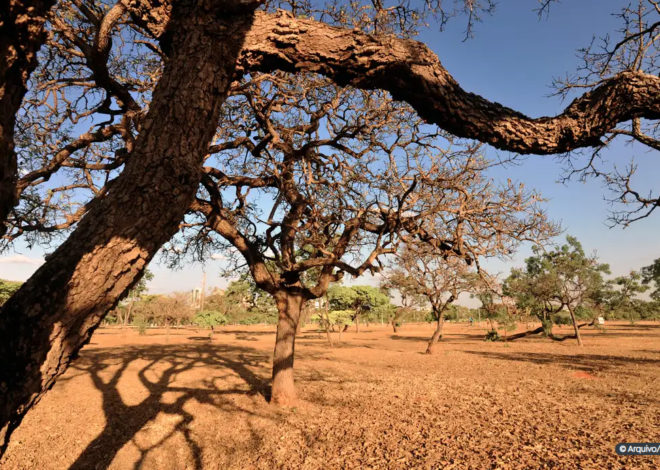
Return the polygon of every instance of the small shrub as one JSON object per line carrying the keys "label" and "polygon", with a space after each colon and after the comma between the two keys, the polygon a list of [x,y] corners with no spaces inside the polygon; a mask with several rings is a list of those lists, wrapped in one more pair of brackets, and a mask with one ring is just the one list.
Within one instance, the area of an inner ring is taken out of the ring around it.
{"label": "small shrub", "polygon": [[491,330],[487,332],[485,339],[485,341],[490,342],[500,341],[500,336],[497,330]]}
{"label": "small shrub", "polygon": [[563,325],[570,325],[572,324],[572,320],[570,316],[570,314],[561,312],[553,316],[553,323],[558,326]]}
{"label": "small shrub", "polygon": [[147,328],[148,324],[148,321],[146,317],[142,315],[139,315],[135,317],[134,323],[137,327],[139,335],[145,335],[146,333]]}

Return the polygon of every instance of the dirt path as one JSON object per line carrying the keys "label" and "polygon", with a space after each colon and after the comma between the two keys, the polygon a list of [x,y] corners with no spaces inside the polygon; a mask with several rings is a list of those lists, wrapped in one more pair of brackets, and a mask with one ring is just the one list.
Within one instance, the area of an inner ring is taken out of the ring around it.
{"label": "dirt path", "polygon": [[[613,452],[616,442],[660,442],[660,323],[643,323],[633,326],[622,323],[608,325],[605,334],[588,327],[582,330],[586,347],[578,348],[573,341],[521,340],[508,344],[482,342],[484,329],[449,324],[434,356],[423,355],[432,325],[405,325],[396,336],[380,325],[368,327],[363,334],[345,333],[335,349],[328,349],[322,335],[306,329],[297,342],[296,378],[302,405],[294,409],[279,409],[266,403],[274,329],[262,326],[227,328],[209,344],[206,332],[189,329],[170,332],[150,330],[145,337],[126,330],[100,329],[77,361],[16,432],[1,466],[2,470],[31,469],[290,469],[515,469],[540,468],[575,469],[660,469],[660,457],[619,457]],[[557,333],[570,333],[567,327]]]}

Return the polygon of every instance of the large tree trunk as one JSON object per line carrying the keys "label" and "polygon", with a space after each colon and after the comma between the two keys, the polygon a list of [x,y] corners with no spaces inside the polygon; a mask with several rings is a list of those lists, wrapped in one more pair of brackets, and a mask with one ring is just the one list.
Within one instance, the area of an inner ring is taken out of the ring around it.
{"label": "large tree trunk", "polygon": [[427,347],[426,354],[433,354],[435,346],[440,338],[444,324],[444,309],[440,314],[436,316],[437,320],[437,324],[436,329],[433,334],[429,342]]}
{"label": "large tree trunk", "polygon": [[298,402],[294,381],[294,363],[295,337],[301,311],[306,300],[300,292],[288,290],[276,293],[275,298],[278,309],[278,320],[276,342],[274,351],[272,385],[271,402],[282,406],[293,406]]}
{"label": "large tree trunk", "polygon": [[571,318],[573,325],[576,338],[579,346],[583,346],[582,338],[581,337],[574,312],[573,308],[569,306],[570,307],[568,307]]}
{"label": "large tree trunk", "polygon": [[45,41],[47,36],[44,30],[45,16],[54,4],[55,0],[8,0],[2,4],[0,15],[0,236],[5,235],[7,227],[5,223],[10,212],[17,202],[16,198],[17,168],[17,159],[14,147],[14,134],[16,117],[27,89],[27,82],[31,74],[37,66],[37,53]]}
{"label": "large tree trunk", "polygon": [[12,431],[17,427],[25,414],[55,382],[110,309],[114,308],[122,295],[135,285],[146,266],[159,249],[176,231],[198,188],[202,161],[214,134],[222,105],[234,75],[234,64],[253,15],[225,16],[219,21],[190,0],[176,3],[165,48],[170,53],[164,73],[156,88],[133,154],[109,194],[88,213],[68,239],[0,310],[0,448],[4,448]]}

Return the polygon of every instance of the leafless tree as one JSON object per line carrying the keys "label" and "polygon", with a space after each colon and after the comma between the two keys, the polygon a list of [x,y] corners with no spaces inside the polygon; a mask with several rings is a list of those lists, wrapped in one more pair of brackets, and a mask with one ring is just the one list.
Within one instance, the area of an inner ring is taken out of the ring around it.
{"label": "leafless tree", "polygon": [[384,271],[389,283],[397,288],[402,294],[425,296],[431,306],[431,311],[436,323],[436,328],[426,350],[426,354],[433,354],[435,345],[441,337],[445,319],[445,312],[449,305],[456,301],[461,293],[469,291],[475,283],[474,275],[464,261],[455,257],[441,257],[424,245],[413,243],[403,247],[398,254],[391,269]]}
{"label": "leafless tree", "polygon": [[[619,76],[658,76],[660,69],[660,2],[653,0],[638,0],[623,7],[617,16],[622,26],[615,36],[607,35],[598,41],[594,39],[589,46],[581,50],[582,64],[576,73],[554,81],[554,86],[558,95],[565,97],[576,91],[596,94],[596,90],[610,85]],[[600,143],[592,148],[566,155],[562,157],[566,167],[565,182],[574,178],[584,181],[590,178],[602,179],[612,196],[606,199],[614,206],[608,219],[611,225],[627,226],[634,222],[649,216],[660,206],[660,196],[651,189],[643,190],[632,180],[639,166],[632,160],[625,166],[608,164],[605,158],[612,143],[623,140],[633,149],[654,153],[660,150],[660,129],[658,113],[649,113],[642,116],[631,115],[628,119],[610,128]],[[630,92],[637,96],[637,91],[633,88]]]}

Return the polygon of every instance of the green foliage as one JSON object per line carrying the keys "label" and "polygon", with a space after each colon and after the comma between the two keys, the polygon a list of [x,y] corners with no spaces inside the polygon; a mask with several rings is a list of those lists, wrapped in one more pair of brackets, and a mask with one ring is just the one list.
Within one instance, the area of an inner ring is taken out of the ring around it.
{"label": "green foliage", "polygon": [[138,332],[141,335],[145,335],[146,333],[147,328],[149,324],[148,317],[144,314],[139,314],[134,317],[134,319],[133,324],[137,326]]}
{"label": "green foliage", "polygon": [[356,286],[332,286],[328,291],[328,297],[331,310],[343,310],[352,309],[357,311],[378,309],[379,307],[383,307],[390,304],[390,298],[377,287],[362,285]]}
{"label": "green foliage", "polygon": [[635,271],[631,271],[628,276],[621,276],[614,279],[614,284],[620,287],[612,297],[612,303],[615,308],[625,314],[632,324],[638,317],[636,310],[638,306],[636,296],[649,290],[651,286],[643,283],[644,277],[640,272]]}
{"label": "green foliage", "polygon": [[198,326],[202,327],[211,328],[218,326],[227,324],[227,317],[222,313],[218,311],[212,310],[205,310],[203,311],[197,312],[193,318],[193,323]]}
{"label": "green foliage", "polygon": [[22,282],[10,281],[0,279],[0,306],[2,306],[20,287],[23,283]]}
{"label": "green foliage", "polygon": [[643,279],[643,283],[646,285],[655,284],[655,290],[651,294],[651,298],[656,301],[660,301],[660,258],[658,258],[650,265],[642,268],[641,273]]}
{"label": "green foliage", "polygon": [[[595,256],[587,256],[577,238],[569,236],[566,239],[567,243],[552,251],[546,252],[537,247],[533,248],[536,255],[526,259],[526,269],[512,269],[510,276],[504,281],[503,293],[514,298],[519,309],[527,310],[543,322],[562,311],[565,306],[575,309],[588,306],[601,309],[609,294],[609,284],[603,279],[603,274],[609,274],[609,266],[598,262]],[[580,312],[586,313],[587,309]]]}
{"label": "green foliage", "polygon": [[148,269],[145,269],[142,276],[132,289],[129,291],[128,296],[129,298],[140,299],[146,294],[148,290],[147,286],[147,282],[152,280],[154,276],[152,272]]}
{"label": "green foliage", "polygon": [[567,312],[561,312],[553,316],[552,319],[553,324],[558,326],[565,325],[572,325],[572,320],[569,313]]}
{"label": "green foliage", "polygon": [[[330,310],[328,313],[328,318],[331,326],[337,326],[341,328],[345,326],[349,326],[353,324],[353,319],[355,315],[355,310]],[[311,316],[311,320],[315,322],[322,323],[324,318],[325,314],[323,314],[323,318],[320,313],[316,313]]]}
{"label": "green foliage", "polygon": [[498,331],[493,329],[488,331],[485,337],[485,341],[490,342],[495,342],[500,340],[500,336],[498,332],[496,332]]}
{"label": "green foliage", "polygon": [[252,324],[267,323],[271,324],[277,322],[277,307],[274,300],[270,294],[258,288],[252,277],[249,273],[245,273],[236,281],[232,281],[229,285],[221,298],[217,299],[217,305],[212,301],[208,303],[208,307],[219,311],[225,314],[230,323],[247,325]]}

